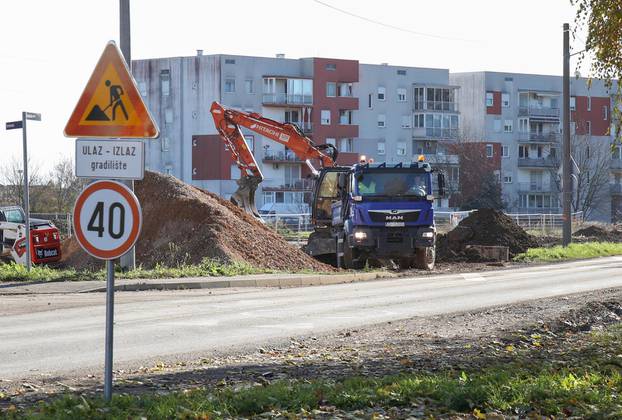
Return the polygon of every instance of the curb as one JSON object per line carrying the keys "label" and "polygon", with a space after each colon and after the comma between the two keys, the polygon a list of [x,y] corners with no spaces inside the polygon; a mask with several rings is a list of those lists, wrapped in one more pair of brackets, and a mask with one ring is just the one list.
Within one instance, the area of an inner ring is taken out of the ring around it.
{"label": "curb", "polygon": [[[181,281],[167,280],[146,281],[142,280],[135,283],[115,285],[114,290],[119,291],[177,290],[194,289],[218,289],[222,288],[265,287],[295,287],[339,284],[369,281],[382,279],[396,278],[400,275],[393,273],[375,273],[361,273],[326,275],[294,275],[279,277],[253,279],[235,278],[229,280],[220,278],[216,279],[197,278],[185,279]],[[78,293],[105,292],[107,287],[97,287],[91,289],[78,291]]]}

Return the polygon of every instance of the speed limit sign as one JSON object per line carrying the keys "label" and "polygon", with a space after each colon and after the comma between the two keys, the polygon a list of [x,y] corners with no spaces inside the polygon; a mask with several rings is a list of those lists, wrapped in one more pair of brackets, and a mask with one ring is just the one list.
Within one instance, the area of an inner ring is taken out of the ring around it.
{"label": "speed limit sign", "polygon": [[101,180],[88,185],[77,198],[73,213],[73,220],[75,235],[79,243],[86,252],[99,259],[112,260],[121,256],[131,249],[137,240],[141,229],[142,217],[140,203],[132,191],[127,187],[119,182],[107,180]]}

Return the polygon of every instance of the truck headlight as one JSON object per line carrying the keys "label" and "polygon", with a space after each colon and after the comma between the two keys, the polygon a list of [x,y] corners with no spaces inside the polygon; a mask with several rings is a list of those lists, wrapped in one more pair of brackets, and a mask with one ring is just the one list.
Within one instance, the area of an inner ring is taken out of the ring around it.
{"label": "truck headlight", "polygon": [[434,236],[434,232],[428,231],[424,232],[422,234],[423,239],[424,238],[433,238]]}
{"label": "truck headlight", "polygon": [[354,238],[359,241],[364,240],[367,238],[367,233],[363,231],[358,231],[354,233]]}

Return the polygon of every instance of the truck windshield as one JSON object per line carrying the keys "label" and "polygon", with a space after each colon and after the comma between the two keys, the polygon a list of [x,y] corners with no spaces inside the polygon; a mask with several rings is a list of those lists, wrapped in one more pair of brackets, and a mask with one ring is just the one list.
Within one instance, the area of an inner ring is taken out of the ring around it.
{"label": "truck windshield", "polygon": [[425,173],[391,172],[365,172],[358,175],[356,181],[358,195],[365,196],[404,196],[425,197],[429,192],[429,186],[428,184],[429,174]]}

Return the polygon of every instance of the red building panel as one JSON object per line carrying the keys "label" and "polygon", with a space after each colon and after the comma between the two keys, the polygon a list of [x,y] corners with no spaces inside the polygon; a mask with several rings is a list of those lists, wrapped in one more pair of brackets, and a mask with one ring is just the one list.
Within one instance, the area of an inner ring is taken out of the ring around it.
{"label": "red building panel", "polygon": [[[492,91],[493,95],[493,106],[487,107],[486,110],[487,114],[497,115],[501,115],[501,92],[499,91]],[[490,93],[492,92],[488,92],[486,93]]]}
{"label": "red building panel", "polygon": [[219,135],[197,135],[192,137],[192,166],[193,170],[192,175],[192,180],[231,180],[231,167],[234,163],[229,151],[225,150],[225,147]]}
{"label": "red building panel", "polygon": [[[314,98],[312,120],[314,129],[313,138],[318,144],[324,144],[327,138],[333,138],[337,139],[344,138],[358,138],[358,125],[339,125],[340,110],[357,110],[359,106],[359,99],[355,97],[326,97],[326,86],[328,82],[343,83],[354,83],[359,81],[359,65],[357,60],[349,60],[318,58],[314,58],[313,65],[313,94]],[[331,110],[331,125],[325,125],[321,124],[321,110]]]}
{"label": "red building panel", "polygon": [[575,111],[571,111],[572,117],[572,121],[576,121],[576,134],[581,135],[587,134],[587,121],[590,121],[591,129],[591,135],[596,136],[608,136],[611,124],[610,107],[610,97],[591,97],[591,107],[588,111],[588,96],[577,96],[575,100]]}

